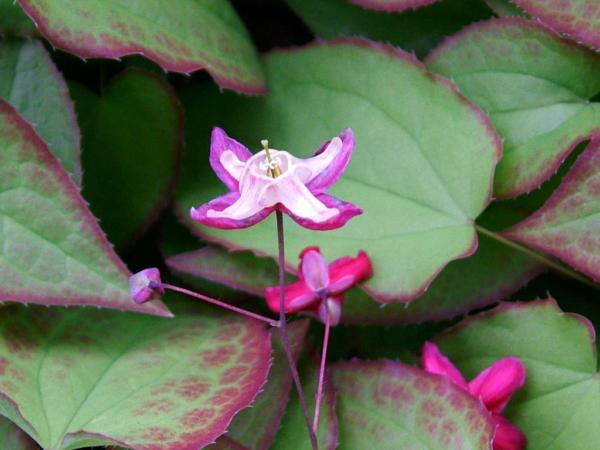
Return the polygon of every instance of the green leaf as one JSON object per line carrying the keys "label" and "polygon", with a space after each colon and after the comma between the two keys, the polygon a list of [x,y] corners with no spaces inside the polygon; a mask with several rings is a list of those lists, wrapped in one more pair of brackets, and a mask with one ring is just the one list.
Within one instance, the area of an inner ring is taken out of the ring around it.
{"label": "green leaf", "polygon": [[347,0],[352,4],[368,9],[390,12],[400,12],[411,9],[416,9],[436,2],[440,0]]}
{"label": "green leaf", "polygon": [[[267,136],[273,145],[306,157],[323,143],[349,126],[354,129],[358,145],[346,172],[331,193],[364,208],[364,213],[341,229],[327,232],[311,232],[286,220],[287,262],[295,267],[300,250],[309,245],[320,245],[327,260],[355,254],[358,249],[366,250],[372,259],[375,276],[364,285],[366,289],[381,301],[408,301],[420,295],[440,269],[450,261],[473,253],[477,243],[472,220],[487,206],[492,175],[499,155],[499,141],[486,118],[457,94],[447,82],[430,76],[414,58],[392,47],[363,40],[344,40],[292,51],[272,53],[265,61],[271,92],[266,98],[241,99],[205,89],[189,91],[183,95],[189,122],[195,124],[186,138],[190,149],[208,149],[208,137],[212,124],[221,124],[237,139],[251,146]],[[273,257],[278,253],[273,217],[247,230],[223,231],[200,226],[189,218],[189,209],[222,193],[224,188],[208,168],[208,151],[189,151],[176,201],[177,214],[198,234],[211,241],[224,242],[228,248],[248,248]],[[201,107],[207,104],[214,106],[209,123]]]}
{"label": "green leaf", "polygon": [[573,165],[557,189],[541,208],[525,220],[504,231],[504,236],[559,258],[600,283],[600,171],[600,136],[595,137]]}
{"label": "green leaf", "polygon": [[225,431],[234,414],[251,403],[265,382],[270,363],[270,336],[263,324],[235,315],[220,315],[208,308],[178,314],[177,318],[167,320],[148,316],[87,309],[29,308],[14,305],[0,317],[0,359],[6,367],[0,378],[0,412],[26,429],[45,450],[67,450],[96,445],[114,444],[137,450],[179,450],[204,447]]}
{"label": "green leaf", "polygon": [[489,7],[500,17],[525,16],[527,15],[510,1],[512,0],[485,0]]}
{"label": "green leaf", "polygon": [[165,306],[159,301],[141,305],[135,304],[129,296],[127,280],[130,273],[108,243],[73,182],[34,130],[8,103],[0,99],[0,300],[49,305],[91,305],[163,315],[170,315]]}
{"label": "green leaf", "polygon": [[[281,426],[271,450],[311,450],[311,446],[306,423],[296,390],[292,395],[282,420]],[[318,447],[323,450],[335,450],[338,445],[338,422],[336,414],[336,393],[327,373],[326,373],[317,435]],[[315,406],[318,381],[319,367],[316,361],[307,359],[299,367],[304,391],[309,413],[313,417]]]}
{"label": "green leaf", "polygon": [[[207,448],[211,450],[225,450],[236,444],[244,449],[257,450],[265,450],[269,449],[278,430],[289,399],[292,382],[292,378],[286,356],[284,352],[278,332],[274,332],[272,336],[273,360],[267,383],[250,408],[241,411],[233,420],[226,435],[222,436],[213,446]],[[290,323],[288,329],[290,343],[294,357],[297,359],[304,350],[306,333],[308,329],[309,321],[303,320]],[[299,403],[293,406],[299,408]]]}
{"label": "green leaf", "polygon": [[119,248],[123,248],[144,232],[169,201],[179,170],[182,143],[183,121],[181,108],[169,84],[149,72],[138,70],[127,70],[112,80],[100,97],[80,85],[71,85],[83,134],[84,197],[90,202],[91,209],[98,218],[110,241]]}
{"label": "green leaf", "polygon": [[337,394],[337,407],[340,435],[340,449],[365,449],[369,448],[390,449],[426,448],[452,450],[489,449],[495,428],[489,415],[481,403],[445,378],[396,362],[384,360],[374,361],[354,360],[333,365],[333,381]]}
{"label": "green leaf", "polygon": [[481,0],[443,0],[425,8],[420,8],[414,11],[406,11],[401,14],[371,11],[349,4],[348,0],[284,0],[308,26],[320,38],[331,39],[343,36],[361,36],[382,42],[389,42],[417,55],[417,57],[423,57],[446,36],[456,32],[468,24],[490,17],[490,11]]}
{"label": "green leaf", "polygon": [[489,114],[498,132],[504,139],[504,155],[496,173],[494,193],[497,198],[509,198],[533,190],[552,175],[576,145],[600,128],[600,104],[589,102],[600,90],[600,56],[566,41],[544,27],[534,22],[516,18],[493,20],[471,26],[449,39],[429,55],[426,61],[429,69],[452,79],[466,96]]}
{"label": "green leaf", "polygon": [[0,416],[0,448],[7,450],[38,450],[38,447],[35,442],[29,436],[8,420]]}
{"label": "green leaf", "polygon": [[442,336],[439,342],[443,351],[467,376],[472,377],[501,357],[512,355],[521,359],[526,366],[527,376],[525,387],[516,394],[509,404],[506,414],[527,436],[529,449],[576,450],[595,450],[600,442],[600,430],[597,424],[600,417],[600,381],[598,377],[595,350],[593,325],[579,315],[564,314],[552,300],[517,304],[505,304],[489,312],[483,313],[466,320],[451,332]]}
{"label": "green leaf", "polygon": [[227,0],[172,0],[167,4],[160,0],[88,0],[84,2],[77,0],[18,0],[22,7],[37,24],[42,34],[56,47],[84,58],[117,58],[133,54],[142,54],[169,71],[188,73],[205,68],[221,87],[249,94],[263,94],[266,90],[264,78],[257,56],[245,27]]}
{"label": "green leaf", "polygon": [[541,22],[551,27],[557,31],[568,35],[578,41],[593,47],[597,50],[600,50],[600,6],[596,0],[562,0],[559,2],[555,2],[543,0],[511,0],[517,5],[531,15]]}
{"label": "green leaf", "polygon": [[16,35],[23,36],[32,36],[38,34],[35,25],[22,10],[13,0],[0,0],[0,34]]}
{"label": "green leaf", "polygon": [[33,125],[35,129],[45,141],[52,152],[71,175],[76,184],[81,185],[80,144],[80,136],[79,129],[66,84],[41,43],[35,40],[27,41],[6,40],[0,42],[0,97],[8,102]]}

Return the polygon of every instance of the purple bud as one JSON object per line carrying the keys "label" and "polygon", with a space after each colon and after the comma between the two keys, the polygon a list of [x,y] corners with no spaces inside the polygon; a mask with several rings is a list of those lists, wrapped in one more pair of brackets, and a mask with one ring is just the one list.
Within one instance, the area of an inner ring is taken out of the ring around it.
{"label": "purple bud", "polygon": [[161,295],[165,294],[163,289],[159,270],[156,268],[147,268],[133,275],[129,278],[129,285],[130,295],[136,303],[141,304],[146,302],[151,299],[155,292]]}

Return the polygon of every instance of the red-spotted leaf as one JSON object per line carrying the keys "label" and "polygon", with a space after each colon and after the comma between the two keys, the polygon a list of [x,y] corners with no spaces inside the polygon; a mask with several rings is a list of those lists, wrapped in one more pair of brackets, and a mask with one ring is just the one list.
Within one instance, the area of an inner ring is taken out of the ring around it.
{"label": "red-spotted leaf", "polygon": [[0,448],[4,450],[38,450],[39,448],[33,440],[29,436],[10,421],[0,416]]}
{"label": "red-spotted leaf", "polygon": [[[234,419],[229,428],[227,434],[218,439],[214,445],[208,448],[212,450],[224,450],[237,447],[252,450],[266,450],[270,448],[281,423],[283,414],[286,409],[292,385],[292,378],[287,359],[282,347],[278,332],[274,332],[272,336],[273,360],[267,383],[250,408],[241,411]],[[292,322],[288,327],[290,342],[294,356],[297,359],[303,351],[305,346],[305,339],[309,324],[308,320]],[[300,431],[305,432],[305,425]],[[300,408],[299,404],[294,406]]]}
{"label": "red-spotted leaf", "polygon": [[[294,390],[286,410],[274,443],[271,450],[308,450],[312,448],[306,429],[306,423],[297,394]],[[329,373],[327,373],[323,390],[317,438],[319,449],[326,450],[335,450],[338,445],[338,422],[336,414],[336,399],[334,387],[331,383]],[[319,370],[319,366],[316,361],[307,358],[299,367],[308,408],[310,415],[314,412]],[[345,448],[360,448],[351,446]]]}
{"label": "red-spotted leaf", "polygon": [[[364,209],[364,213],[339,230],[318,233],[300,227],[286,219],[286,253],[290,266],[296,266],[298,253],[308,244],[319,245],[328,261],[354,254],[361,248],[368,253],[374,265],[374,277],[365,283],[365,289],[382,302],[406,302],[418,297],[442,268],[451,260],[470,255],[477,248],[473,221],[488,204],[493,171],[500,154],[499,140],[485,115],[461,97],[447,80],[430,76],[416,59],[393,47],[364,40],[341,40],[317,44],[300,49],[272,53],[264,60],[272,92],[264,98],[242,99],[207,89],[192,89],[183,94],[188,120],[196,125],[188,129],[188,159],[176,198],[176,210],[180,218],[197,234],[210,241],[223,243],[230,249],[249,249],[273,257],[278,254],[274,216],[246,230],[224,231],[201,226],[189,217],[189,209],[224,193],[224,188],[207,166],[210,128],[216,123],[226,128],[230,135],[251,146],[266,137],[278,148],[286,149],[301,157],[308,157],[325,141],[351,126],[356,136],[356,148],[347,170],[332,190],[333,194]],[[212,113],[209,121],[201,105],[211,104]],[[234,102],[236,114],[231,113]]]}
{"label": "red-spotted leaf", "polygon": [[568,35],[578,41],[600,50],[600,3],[596,0],[511,0],[518,6],[541,22],[551,27],[557,31]]}
{"label": "red-spotted leaf", "polygon": [[34,24],[21,9],[18,4],[15,4],[14,0],[0,0],[0,35],[8,34],[8,35],[31,36],[37,34],[37,30]]}
{"label": "red-spotted leaf", "polygon": [[270,335],[262,323],[231,314],[221,315],[208,308],[187,311],[170,320],[154,317],[88,309],[49,309],[16,305],[5,310],[0,320],[0,359],[3,369],[0,375],[0,411],[23,428],[45,449],[64,450],[88,446],[113,444],[136,450],[185,450],[202,448],[223,433],[236,413],[250,404],[265,382],[270,363]]}
{"label": "red-spotted leaf", "polygon": [[522,360],[527,370],[526,384],[511,400],[505,415],[527,435],[529,449],[578,450],[596,450],[600,441],[600,378],[597,372],[593,325],[581,316],[562,313],[554,301],[536,301],[529,303],[505,304],[489,312],[483,313],[466,320],[439,339],[440,347],[469,379],[500,358],[507,356],[516,356]]}
{"label": "red-spotted leaf", "polygon": [[34,130],[9,104],[0,99],[0,300],[49,305],[91,305],[163,315],[170,315],[165,306],[158,301],[142,305],[135,304],[129,296],[127,280],[129,273],[106,239],[70,177]]}
{"label": "red-spotted leaf", "polygon": [[82,130],[84,151],[82,156],[84,171],[83,195],[90,203],[90,208],[98,218],[110,241],[119,248],[123,248],[144,231],[160,213],[170,198],[179,169],[183,129],[183,120],[180,106],[170,85],[151,73],[139,70],[131,70],[123,73],[111,81],[100,97],[81,85],[71,85]]}
{"label": "red-spotted leaf", "polygon": [[577,144],[586,139],[600,128],[600,104],[590,101],[600,90],[600,55],[561,39],[557,34],[534,22],[518,18],[492,20],[471,26],[446,41],[428,56],[427,63],[429,69],[452,79],[466,96],[488,113],[500,135],[504,138],[504,154],[496,172],[494,191],[495,197],[508,198],[533,190],[554,174],[560,165]]}
{"label": "red-spotted leaf", "polygon": [[415,9],[429,5],[440,0],[348,0],[349,3],[369,9],[388,12],[401,12],[410,9]]}
{"label": "red-spotted leaf", "polygon": [[245,27],[227,0],[172,0],[167,4],[160,0],[59,0],[18,0],[22,7],[35,22],[44,36],[56,47],[84,58],[116,58],[133,54],[142,54],[169,71],[188,73],[205,68],[221,87],[249,94],[262,94],[266,90],[264,78],[257,56]]}
{"label": "red-spotted leaf", "polygon": [[[81,185],[80,144],[80,132],[66,84],[41,43],[37,41],[24,41],[8,40],[0,42],[0,97],[10,103],[29,122],[45,141],[51,151],[71,175],[76,184]],[[3,14],[0,10],[0,21]]]}
{"label": "red-spotted leaf", "polygon": [[371,361],[354,360],[335,364],[332,369],[333,374],[332,381],[335,385],[341,448],[422,449],[426,448],[452,450],[489,449],[494,432],[494,426],[482,403],[462,390],[445,378],[427,373],[414,367],[387,360]]}
{"label": "red-spotted leaf", "polygon": [[600,136],[593,139],[568,172],[557,189],[543,206],[528,218],[503,232],[504,236],[559,258],[600,283],[600,170]]}

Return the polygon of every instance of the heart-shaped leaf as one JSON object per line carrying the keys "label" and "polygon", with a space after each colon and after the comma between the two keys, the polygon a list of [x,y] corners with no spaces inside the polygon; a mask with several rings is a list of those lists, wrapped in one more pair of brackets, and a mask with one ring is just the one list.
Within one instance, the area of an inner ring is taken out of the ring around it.
{"label": "heart-shaped leaf", "polygon": [[36,444],[30,437],[11,422],[0,416],[0,448],[7,450],[39,450],[39,448]]}
{"label": "heart-shaped leaf", "polygon": [[202,448],[225,431],[234,414],[251,403],[265,382],[270,362],[270,336],[262,323],[230,314],[221,316],[208,308],[178,314],[177,318],[167,320],[149,316],[88,309],[49,309],[16,305],[4,311],[0,320],[0,359],[4,369],[0,377],[0,412],[28,431],[44,449],[63,450],[110,443],[137,450],[178,450]]}
{"label": "heart-shaped leaf", "polygon": [[[220,123],[236,138],[250,145],[267,136],[276,148],[282,148],[304,157],[345,128],[352,127],[356,135],[357,147],[346,172],[332,190],[337,197],[353,202],[364,209],[364,214],[352,220],[342,229],[326,232],[309,231],[287,222],[286,245],[289,264],[295,266],[299,252],[308,245],[320,245],[328,261],[354,254],[361,248],[372,258],[375,276],[364,285],[369,292],[382,302],[408,301],[420,295],[441,268],[451,260],[471,254],[477,248],[473,220],[487,206],[494,168],[500,154],[500,144],[487,118],[458,94],[448,81],[430,76],[416,59],[392,47],[363,40],[341,40],[292,51],[272,53],[265,61],[271,92],[266,98],[241,99],[205,89],[189,91],[184,96],[189,121],[198,125],[190,129],[186,140],[192,149],[208,149],[208,135],[213,124]],[[201,226],[189,219],[189,209],[222,193],[224,188],[208,170],[208,152],[190,152],[176,200],[178,214],[196,233],[209,240],[226,243],[227,248],[248,248],[270,256],[278,255],[274,217],[246,230],[226,231]],[[209,123],[199,105],[214,105]],[[236,115],[231,114],[231,101],[235,101]]]}
{"label": "heart-shaped leaf", "polygon": [[[420,8],[414,11],[406,11],[400,14],[366,10],[351,4],[346,0],[284,0],[318,37],[332,39],[342,36],[361,36],[382,42],[388,42],[398,46],[407,51],[413,52],[419,57],[423,57],[446,36],[454,33],[472,22],[485,19],[490,16],[490,11],[481,0],[445,0],[439,1],[425,8]],[[407,0],[398,1],[407,4]]]}
{"label": "heart-shaped leaf", "polygon": [[119,248],[123,248],[144,231],[160,213],[170,198],[179,169],[183,129],[182,111],[170,85],[151,73],[139,70],[129,70],[113,79],[100,98],[81,85],[72,85],[71,90],[75,100],[83,135],[84,196],[90,203],[91,209],[98,218],[110,241]]}
{"label": "heart-shaped leaf", "polygon": [[245,27],[227,0],[171,0],[168,4],[160,0],[88,0],[84,2],[77,0],[18,0],[22,7],[35,22],[44,36],[56,47],[84,58],[116,58],[133,54],[141,54],[154,61],[166,70],[185,73],[205,68],[221,87],[249,94],[263,94],[266,89],[261,67]]}
{"label": "heart-shaped leaf", "polygon": [[44,140],[52,152],[71,175],[76,184],[81,185],[80,144],[80,136],[79,129],[66,84],[41,43],[37,41],[24,41],[8,40],[0,42],[0,97],[7,101],[24,117],[29,121]]}
{"label": "heart-shaped leaf", "polygon": [[0,34],[16,35],[23,36],[31,36],[37,34],[37,30],[34,24],[26,15],[18,5],[12,0],[0,0]]}
{"label": "heart-shaped leaf", "polygon": [[159,301],[138,305],[130,299],[127,282],[129,272],[110,246],[71,179],[34,130],[9,104],[0,99],[0,300],[49,305],[91,305],[163,315],[170,315],[165,306]]}
{"label": "heart-shaped leaf", "polygon": [[[241,411],[233,420],[226,435],[220,437],[213,446],[207,447],[211,450],[225,450],[235,445],[247,450],[266,450],[270,448],[281,423],[283,414],[286,409],[292,385],[292,378],[287,359],[282,346],[279,334],[275,332],[272,336],[273,360],[268,379],[262,392],[258,395],[251,408]],[[303,351],[305,346],[305,339],[309,323],[307,319],[289,324],[288,329],[290,343],[294,357],[297,359]],[[306,432],[305,426],[303,421],[301,431]],[[295,407],[300,408],[298,403]]]}
{"label": "heart-shaped leaf", "polygon": [[578,41],[589,45],[600,51],[600,4],[595,0],[564,0],[558,1],[536,0],[511,0],[517,5],[538,20],[559,32],[570,36]]}
{"label": "heart-shaped leaf", "polygon": [[553,174],[575,146],[600,128],[600,104],[589,100],[600,91],[600,56],[563,40],[557,35],[537,23],[517,18],[491,20],[471,26],[449,39],[430,54],[426,61],[430,70],[451,78],[466,96],[488,113],[500,135],[504,138],[504,154],[496,173],[494,193],[497,198],[513,197],[536,188]]}
{"label": "heart-shaped leaf", "polygon": [[366,8],[380,11],[393,12],[401,12],[410,9],[415,9],[435,3],[440,0],[347,0],[352,4]]}
{"label": "heart-shaped leaf", "polygon": [[422,449],[426,448],[452,450],[489,449],[495,428],[483,404],[446,379],[400,363],[386,360],[372,361],[353,361],[334,364],[332,381],[337,393],[337,406],[340,436],[340,448]]}
{"label": "heart-shaped leaf", "polygon": [[595,336],[592,324],[581,316],[562,313],[554,301],[538,301],[529,303],[503,305],[489,312],[483,313],[466,320],[439,340],[443,352],[470,378],[501,357],[512,355],[521,359],[527,368],[527,378],[525,386],[510,402],[506,414],[527,436],[529,449],[578,450],[595,450],[600,442],[600,379],[598,375],[594,341]]}
{"label": "heart-shaped leaf", "polygon": [[528,218],[503,232],[504,236],[558,257],[600,283],[600,171],[600,136],[596,136],[590,143],[571,168],[557,189],[542,207]]}

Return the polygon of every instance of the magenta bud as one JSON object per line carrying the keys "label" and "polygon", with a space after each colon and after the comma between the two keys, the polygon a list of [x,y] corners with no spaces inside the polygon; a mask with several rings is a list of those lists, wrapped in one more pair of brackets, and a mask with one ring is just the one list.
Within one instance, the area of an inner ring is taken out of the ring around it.
{"label": "magenta bud", "polygon": [[129,286],[130,294],[134,301],[139,304],[145,303],[151,299],[154,293],[157,293],[162,296],[164,293],[160,276],[160,271],[156,268],[147,268],[133,275],[129,279]]}

